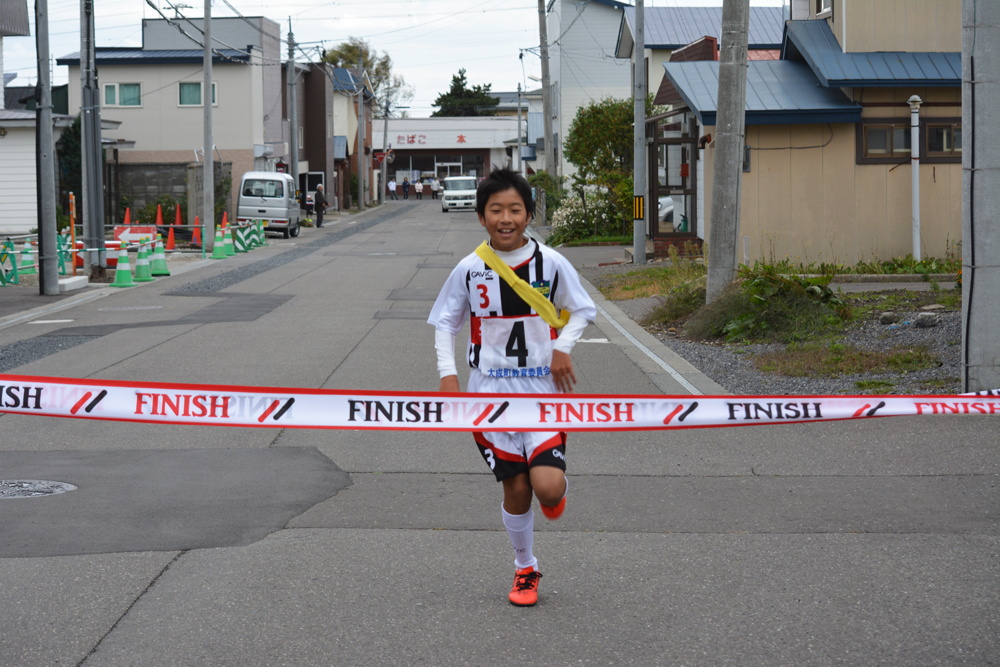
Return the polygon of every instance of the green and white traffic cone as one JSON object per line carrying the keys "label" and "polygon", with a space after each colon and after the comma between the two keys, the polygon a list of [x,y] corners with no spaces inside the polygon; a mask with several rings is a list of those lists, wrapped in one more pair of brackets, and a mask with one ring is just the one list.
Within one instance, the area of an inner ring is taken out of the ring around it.
{"label": "green and white traffic cone", "polygon": [[151,265],[151,273],[153,277],[162,276],[169,276],[170,272],[166,260],[164,248],[161,235],[157,234]]}
{"label": "green and white traffic cone", "polygon": [[257,232],[259,236],[260,240],[260,244],[263,246],[270,246],[269,242],[267,242],[266,238],[266,234],[264,229],[262,220],[258,219],[257,222]]}
{"label": "green and white traffic cone", "polygon": [[251,250],[260,247],[260,241],[257,235],[257,229],[252,221],[247,224],[246,235],[248,247]]}
{"label": "green and white traffic cone", "polygon": [[248,253],[246,241],[243,230],[243,225],[237,224],[233,229],[233,233],[234,249],[235,253]]}
{"label": "green and white traffic cone", "polygon": [[236,253],[233,244],[231,228],[226,222],[226,217],[224,213],[223,224],[223,248],[226,256],[229,257],[235,256]]}
{"label": "green and white traffic cone", "polygon": [[121,245],[118,256],[114,281],[110,287],[131,287],[135,286],[132,276],[129,263],[127,247],[125,242],[121,242]]}
{"label": "green and white traffic cone", "polygon": [[156,280],[152,277],[149,259],[148,242],[144,240],[141,242],[137,260],[134,278],[135,282],[148,282]]}
{"label": "green and white traffic cone", "polygon": [[227,257],[224,246],[224,235],[221,225],[215,229],[215,235],[211,259],[226,259]]}
{"label": "green and white traffic cone", "polygon": [[31,242],[26,240],[21,255],[21,262],[18,271],[20,275],[34,275],[38,273],[34,256],[31,247]]}

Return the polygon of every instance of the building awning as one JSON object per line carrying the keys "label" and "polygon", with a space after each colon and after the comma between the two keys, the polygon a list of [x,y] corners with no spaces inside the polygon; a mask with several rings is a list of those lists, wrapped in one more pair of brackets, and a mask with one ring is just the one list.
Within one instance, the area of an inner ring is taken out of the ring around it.
{"label": "building awning", "polygon": [[844,53],[832,32],[826,20],[788,21],[781,59],[806,61],[823,87],[961,87],[961,54],[957,52],[868,52]]}
{"label": "building awning", "polygon": [[347,156],[347,150],[348,144],[346,135],[336,135],[334,138],[334,160],[345,160]]}
{"label": "building awning", "polygon": [[[810,69],[804,62],[782,61],[748,61],[745,121],[747,125],[828,123],[854,123],[860,120],[862,106],[848,99],[839,89],[821,87]],[[666,75],[684,101],[705,126],[716,125],[719,61],[696,61],[692,62],[664,62]]]}

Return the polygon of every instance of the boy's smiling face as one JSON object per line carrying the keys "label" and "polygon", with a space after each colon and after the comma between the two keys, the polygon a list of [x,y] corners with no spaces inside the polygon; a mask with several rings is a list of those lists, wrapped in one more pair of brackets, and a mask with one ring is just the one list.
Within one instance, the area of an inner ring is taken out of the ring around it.
{"label": "boy's smiling face", "polygon": [[485,216],[479,216],[480,222],[486,229],[490,237],[492,247],[496,250],[509,252],[522,247],[527,243],[524,233],[530,219],[524,202],[516,189],[511,188],[492,194],[485,207]]}

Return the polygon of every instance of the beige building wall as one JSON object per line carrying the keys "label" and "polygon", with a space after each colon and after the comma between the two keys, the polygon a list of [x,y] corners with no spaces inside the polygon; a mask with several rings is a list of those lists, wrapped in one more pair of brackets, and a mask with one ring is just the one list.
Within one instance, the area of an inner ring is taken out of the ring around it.
{"label": "beige building wall", "polygon": [[[833,33],[845,52],[961,52],[961,0],[835,0],[832,17],[827,18]],[[810,18],[816,18],[815,2],[810,2]]]}
{"label": "beige building wall", "polygon": [[[203,143],[203,107],[179,106],[179,83],[184,82],[200,82],[204,80],[201,66],[193,64],[102,65],[100,69],[101,98],[103,102],[104,85],[112,83],[141,83],[141,107],[102,107],[102,118],[121,121],[121,125],[114,131],[114,137],[135,141],[134,149],[120,150],[119,159],[124,163],[170,162],[189,163],[195,161],[195,150],[201,150]],[[230,210],[236,210],[236,195],[243,173],[253,170],[253,145],[264,143],[263,80],[261,67],[234,63],[213,63],[213,76],[216,86],[216,103],[213,107],[213,136],[218,153],[224,161],[231,161],[233,181]],[[70,68],[69,83],[70,114],[78,114],[80,101],[79,66]]]}
{"label": "beige building wall", "polygon": [[[793,263],[821,263],[854,264],[863,260],[883,260],[911,253],[911,177],[909,164],[856,164],[856,128],[854,124],[747,126],[747,143],[751,148],[751,172],[742,174],[741,217],[737,257],[742,261],[790,259]],[[924,164],[920,167],[921,235],[923,256],[941,257],[957,251],[956,245],[961,239],[962,173],[960,164]],[[705,152],[705,239],[711,222],[711,196],[714,141]],[[926,116],[955,116],[956,108],[928,108]],[[893,108],[878,108],[877,116],[909,115]],[[961,94],[957,90],[932,89],[941,96]],[[714,126],[704,130],[715,135]]]}

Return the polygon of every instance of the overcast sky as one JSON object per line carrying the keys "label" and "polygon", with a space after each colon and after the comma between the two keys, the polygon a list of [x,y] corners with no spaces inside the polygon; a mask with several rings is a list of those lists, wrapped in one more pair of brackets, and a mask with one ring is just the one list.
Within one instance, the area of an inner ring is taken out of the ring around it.
{"label": "overcast sky", "polygon": [[[450,87],[451,77],[463,66],[470,84],[491,84],[494,91],[514,91],[519,83],[531,90],[539,85],[526,77],[540,75],[537,1],[529,0],[340,0],[325,2],[318,0],[290,0],[281,3],[250,0],[228,0],[244,16],[265,16],[280,23],[282,38],[286,38],[289,15],[296,39],[307,50],[325,45],[332,47],[352,36],[361,36],[380,52],[389,53],[395,69],[415,91],[409,116],[426,118],[434,109],[432,102]],[[96,40],[98,47],[141,47],[141,19],[158,17],[154,9],[141,0],[96,0]],[[57,58],[79,51],[80,0],[49,0],[51,53]],[[31,85],[36,81],[35,37],[4,37],[4,71],[18,73],[13,85]],[[721,6],[721,0],[646,0],[645,7],[682,6]],[[171,0],[187,17],[203,16],[203,0]],[[213,16],[231,17],[236,15],[223,0],[213,1]],[[67,67],[56,66],[53,73],[53,84],[67,83]],[[171,18],[174,14],[164,0],[152,0]],[[781,0],[750,0],[753,5],[781,5]],[[521,49],[535,48],[536,53],[525,52],[523,62],[518,58]],[[33,18],[35,1],[28,0],[28,8]]]}

